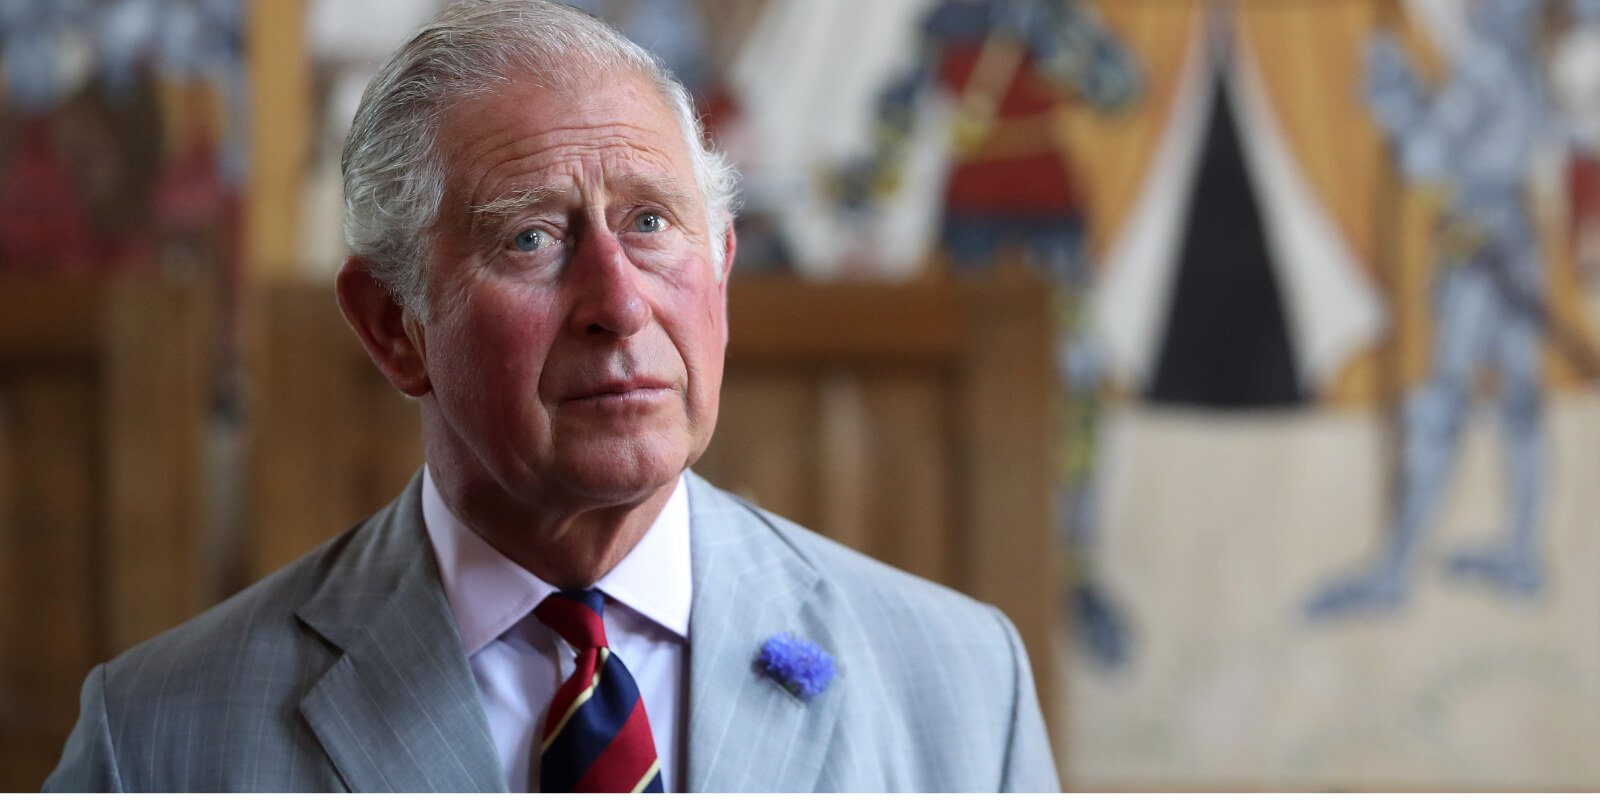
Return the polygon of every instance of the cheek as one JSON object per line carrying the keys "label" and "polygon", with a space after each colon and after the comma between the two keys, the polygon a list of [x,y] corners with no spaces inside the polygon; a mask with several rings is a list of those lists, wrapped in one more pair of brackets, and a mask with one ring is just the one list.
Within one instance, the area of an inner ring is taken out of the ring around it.
{"label": "cheek", "polygon": [[481,382],[485,385],[524,392],[536,385],[552,335],[548,302],[542,296],[523,290],[482,292],[464,307],[464,317],[456,328],[449,351],[459,364],[452,369],[465,381]]}
{"label": "cheek", "polygon": [[696,377],[695,391],[701,402],[714,404],[720,388],[726,345],[726,314],[721,283],[717,283],[708,262],[691,258],[679,265],[680,274],[697,276],[694,279],[676,287],[674,299],[680,311],[679,320],[683,329],[677,332],[680,349],[688,367]]}
{"label": "cheek", "polygon": [[682,331],[686,346],[694,348],[694,353],[687,355],[705,362],[713,353],[706,351],[714,349],[717,363],[721,362],[720,351],[724,348],[725,326],[725,307],[721,284],[716,280],[710,264],[702,257],[690,256],[682,258],[675,266],[673,274],[685,277],[670,286],[672,307],[681,309],[680,318],[691,330]]}
{"label": "cheek", "polygon": [[684,303],[699,303],[700,307],[712,308],[711,300],[720,294],[721,286],[717,279],[715,268],[705,247],[698,244],[690,244],[686,242],[663,262],[669,265],[668,274],[672,276],[671,282]]}
{"label": "cheek", "polygon": [[725,349],[728,337],[725,302],[724,298],[720,290],[713,290],[708,300],[708,304],[706,325],[718,339],[720,348]]}

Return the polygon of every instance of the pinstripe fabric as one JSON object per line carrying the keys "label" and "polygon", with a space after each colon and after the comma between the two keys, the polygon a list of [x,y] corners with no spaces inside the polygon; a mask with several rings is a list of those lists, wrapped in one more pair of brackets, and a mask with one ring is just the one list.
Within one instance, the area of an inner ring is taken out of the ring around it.
{"label": "pinstripe fabric", "polygon": [[[810,791],[1057,792],[1059,784],[1034,690],[1028,660],[1015,629],[997,610],[876,562],[721,491],[691,474],[689,478],[696,585],[691,627],[690,710],[685,786],[692,792]],[[834,655],[839,673],[828,689],[808,702],[799,701],[772,681],[753,675],[752,660],[767,637],[791,631]]]}
{"label": "pinstripe fabric", "polygon": [[99,666],[85,683],[81,716],[45,789],[83,791],[271,791],[316,792],[349,790],[504,791],[504,781],[421,523],[419,478],[394,504],[306,557],[193,620]]}
{"label": "pinstripe fabric", "polygon": [[[421,523],[420,475],[392,505],[308,556],[201,616],[94,669],[84,684],[80,718],[45,789],[82,791],[505,791],[504,778]],[[695,596],[691,620],[684,786],[695,791],[1058,791],[1025,653],[1013,628],[996,610],[874,562],[720,491],[689,475]],[[760,643],[780,632],[796,633],[835,655],[839,675],[823,694],[803,703],[751,668]]]}

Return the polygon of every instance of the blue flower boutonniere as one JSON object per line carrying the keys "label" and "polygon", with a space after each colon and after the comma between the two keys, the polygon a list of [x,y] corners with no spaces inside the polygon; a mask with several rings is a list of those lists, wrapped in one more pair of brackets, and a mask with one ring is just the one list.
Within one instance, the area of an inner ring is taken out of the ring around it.
{"label": "blue flower boutonniere", "polygon": [[836,675],[834,658],[813,642],[788,633],[771,636],[762,646],[756,662],[763,673],[777,682],[798,699],[808,701],[825,690]]}

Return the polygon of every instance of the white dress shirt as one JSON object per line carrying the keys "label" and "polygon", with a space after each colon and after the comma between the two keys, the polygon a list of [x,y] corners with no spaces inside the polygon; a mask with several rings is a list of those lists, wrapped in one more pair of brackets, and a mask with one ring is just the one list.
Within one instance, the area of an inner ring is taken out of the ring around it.
{"label": "white dress shirt", "polygon": [[[509,559],[464,525],[445,504],[425,466],[422,491],[424,521],[440,567],[444,588],[463,642],[507,782],[512,792],[537,791],[539,785],[537,748],[547,708],[558,687],[575,672],[575,652],[531,612],[556,589]],[[692,589],[690,566],[689,511],[686,484],[681,476],[663,511],[630,553],[594,585],[608,597],[603,616],[610,648],[633,675],[644,702],[660,763],[663,786],[677,792],[687,720],[685,676]]]}

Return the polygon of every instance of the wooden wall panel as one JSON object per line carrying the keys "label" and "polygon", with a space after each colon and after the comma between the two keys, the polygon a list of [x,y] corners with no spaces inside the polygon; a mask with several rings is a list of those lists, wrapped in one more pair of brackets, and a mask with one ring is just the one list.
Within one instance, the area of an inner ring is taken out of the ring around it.
{"label": "wooden wall panel", "polygon": [[258,289],[255,312],[260,328],[253,350],[252,420],[249,445],[250,519],[246,534],[244,579],[251,582],[283,566],[376,511],[394,497],[422,464],[416,404],[391,387],[374,367],[341,316],[331,286],[281,282]]}
{"label": "wooden wall panel", "polygon": [[947,370],[924,369],[920,370],[884,370],[863,380],[872,446],[867,456],[873,503],[869,527],[878,534],[869,549],[877,557],[923,577],[955,586],[961,581],[956,536],[960,526],[962,508],[958,475],[963,472],[956,443],[961,435],[953,413],[952,380]]}
{"label": "wooden wall panel", "polygon": [[821,524],[813,517],[820,495],[818,481],[820,452],[815,432],[820,412],[812,374],[777,368],[760,368],[725,374],[717,426],[711,445],[695,468],[703,473],[717,473],[725,482],[722,486],[780,514],[796,519],[812,518],[801,524]]}
{"label": "wooden wall panel", "polygon": [[717,436],[695,469],[726,489],[863,552],[924,577],[951,585],[957,580],[955,537],[960,513],[949,380],[942,371],[931,369],[860,370],[839,363],[824,367],[803,363],[790,368],[734,365],[725,378]]}
{"label": "wooden wall panel", "polygon": [[423,462],[419,413],[416,402],[397,391],[363,357],[354,377],[368,409],[362,431],[364,451],[383,454],[375,461],[373,471],[363,489],[363,508],[373,510],[388,502],[400,492]]}
{"label": "wooden wall panel", "polygon": [[1052,349],[1055,335],[1049,312],[1050,293],[1042,287],[1002,284],[974,288],[969,298],[973,324],[964,338],[959,398],[964,470],[962,494],[967,503],[961,552],[963,571],[961,587],[1006,611],[1016,625],[1032,657],[1044,709],[1054,708],[1054,671],[1047,661],[1063,619],[1054,611],[1061,605],[1056,587],[1052,507],[1054,476],[1050,453],[1055,440],[1051,430],[1051,407],[1055,389]]}
{"label": "wooden wall panel", "polygon": [[96,660],[104,655],[97,541],[96,447],[99,436],[94,400],[95,376],[89,369],[35,368],[24,374],[9,370],[0,385],[5,409],[8,492],[0,549],[6,550],[4,607],[0,614],[3,648],[0,652],[0,747],[5,791],[34,790],[54,762],[76,716],[78,685]]}
{"label": "wooden wall panel", "polygon": [[92,282],[39,278],[0,278],[0,443],[0,642],[0,791],[35,791],[57,759],[77,714],[79,687],[92,665],[202,610],[213,599],[203,570],[199,480],[208,380],[209,318],[206,287],[127,280]]}
{"label": "wooden wall panel", "polygon": [[213,330],[210,297],[180,286],[128,283],[113,294],[106,312],[106,335],[100,369],[104,382],[99,415],[105,437],[101,446],[107,508],[102,576],[107,597],[106,644],[113,654],[157,634],[208,606],[217,583],[208,566],[209,543],[201,534],[201,517],[207,484],[202,464],[202,439],[208,408],[213,339],[203,332]]}
{"label": "wooden wall panel", "polygon": [[330,290],[314,296],[263,289],[255,318],[263,327],[255,348],[249,412],[253,422],[248,434],[251,486],[248,503],[252,522],[245,548],[245,580],[255,580],[309,549],[310,545],[362,517],[340,479],[359,466],[345,436],[340,436],[339,419],[360,419],[362,409],[353,402],[345,376],[344,346],[328,351],[327,344],[341,345],[342,322]]}

